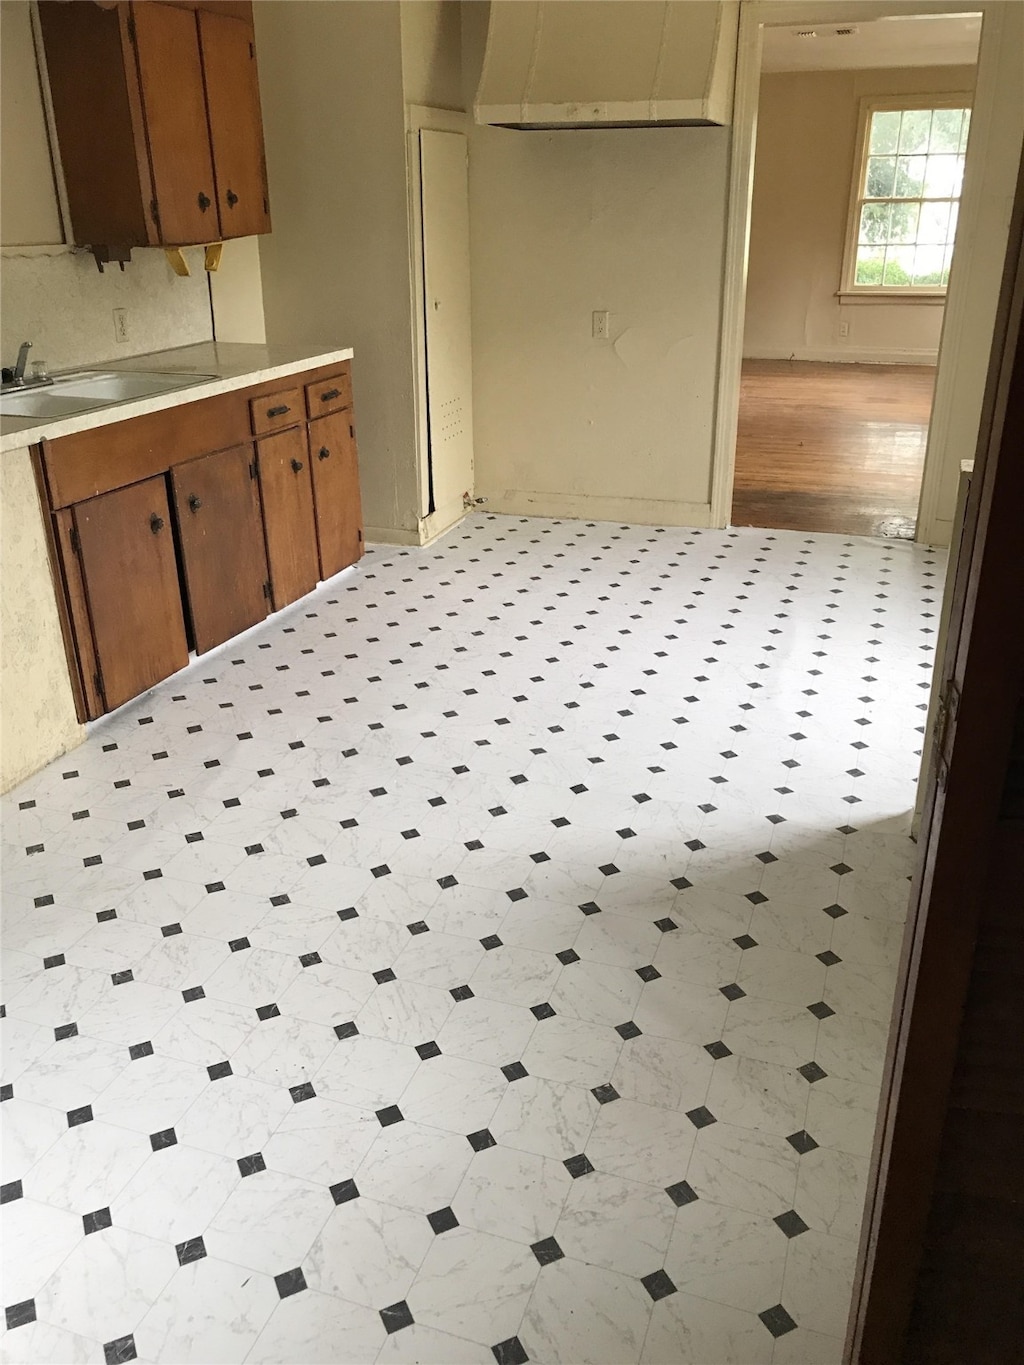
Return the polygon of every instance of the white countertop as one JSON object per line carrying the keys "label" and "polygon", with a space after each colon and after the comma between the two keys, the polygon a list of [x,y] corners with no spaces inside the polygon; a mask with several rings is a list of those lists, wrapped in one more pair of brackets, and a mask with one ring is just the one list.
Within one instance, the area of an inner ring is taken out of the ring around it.
{"label": "white countertop", "polygon": [[265,382],[353,358],[352,348],[321,350],[301,346],[206,342],[78,368],[109,371],[158,371],[163,373],[212,374],[218,377],[178,390],[122,402],[60,418],[46,419],[0,416],[0,452],[32,445],[44,437],[51,440]]}

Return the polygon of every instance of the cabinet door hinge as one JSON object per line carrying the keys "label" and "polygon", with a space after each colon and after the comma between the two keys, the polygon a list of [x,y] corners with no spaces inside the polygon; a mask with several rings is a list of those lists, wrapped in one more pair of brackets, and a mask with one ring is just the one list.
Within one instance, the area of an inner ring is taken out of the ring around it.
{"label": "cabinet door hinge", "polygon": [[79,534],[77,528],[72,527],[70,533],[70,544],[72,552],[76,555],[80,556],[81,552],[81,546]]}
{"label": "cabinet door hinge", "polygon": [[269,581],[263,583],[263,595],[267,600],[271,600],[271,585]]}
{"label": "cabinet door hinge", "polygon": [[258,467],[257,460],[255,459],[249,463],[249,469],[250,479],[255,480],[258,476]]}
{"label": "cabinet door hinge", "polygon": [[151,201],[150,206],[150,210],[151,216],[155,224],[159,225],[160,219],[160,214],[158,202],[155,196]]}
{"label": "cabinet door hinge", "polygon": [[264,214],[269,215],[269,201],[267,196],[263,197]]}
{"label": "cabinet door hinge", "polygon": [[363,540],[363,532],[361,528],[357,531],[358,537],[358,541],[361,543]]}
{"label": "cabinet door hinge", "polygon": [[255,59],[255,52],[254,43],[250,40],[249,45],[250,59],[253,60]]}
{"label": "cabinet door hinge", "polygon": [[93,677],[94,684],[97,692],[101,699],[104,706],[106,706],[105,690],[101,668],[98,664]]}
{"label": "cabinet door hinge", "polygon": [[135,18],[129,13],[126,24],[126,29],[129,39],[133,45],[137,44],[137,32]]}

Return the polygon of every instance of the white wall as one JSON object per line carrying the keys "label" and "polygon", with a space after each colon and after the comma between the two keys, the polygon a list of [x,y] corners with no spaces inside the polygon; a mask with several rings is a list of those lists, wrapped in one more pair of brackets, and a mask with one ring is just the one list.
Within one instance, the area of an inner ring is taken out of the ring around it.
{"label": "white wall", "polygon": [[418,510],[413,393],[410,267],[407,216],[401,27],[398,0],[355,0],[331,4],[264,0],[254,7],[273,229],[259,244],[267,341],[354,346],[353,371],[363,504],[368,539],[386,532],[416,533]]}
{"label": "white wall", "polygon": [[[744,342],[747,357],[935,363],[944,313],[941,303],[870,299],[854,301],[838,299],[862,97],[869,95],[926,95],[974,90],[974,67],[927,68],[765,73],[760,84]],[[840,337],[840,322],[848,323],[849,336]]]}
{"label": "white wall", "polygon": [[[109,266],[101,275],[89,253],[64,247],[27,2],[4,0],[0,7],[0,53],[2,57],[2,120],[0,124],[0,281],[3,291],[0,355],[10,364],[22,339],[33,340],[32,359],[45,359],[53,369],[97,362],[210,339],[211,333],[209,297],[201,251],[188,253],[195,273],[187,279],[173,275],[161,250],[138,250],[124,272]],[[121,344],[114,338],[112,308],[128,308],[129,340]]]}
{"label": "white wall", "polygon": [[[475,125],[470,147],[476,485],[493,510],[707,526],[708,522],[729,132],[720,128],[526,132]],[[471,100],[482,56],[487,6],[464,6],[464,80]],[[611,311],[611,342],[592,339],[592,311]]]}

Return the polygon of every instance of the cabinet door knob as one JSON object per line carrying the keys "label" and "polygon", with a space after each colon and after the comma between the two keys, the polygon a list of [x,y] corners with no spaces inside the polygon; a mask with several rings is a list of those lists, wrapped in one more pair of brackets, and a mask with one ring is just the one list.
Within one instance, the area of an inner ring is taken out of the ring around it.
{"label": "cabinet door knob", "polygon": [[194,494],[189,496],[188,503],[189,507],[192,512],[195,513],[202,507],[202,502],[200,498]]}
{"label": "cabinet door knob", "polygon": [[226,196],[229,207],[232,207],[239,202],[239,198],[229,187]]}
{"label": "cabinet door knob", "polygon": [[150,518],[150,528],[153,534],[157,534],[164,526],[164,521],[158,514],[153,513]]}
{"label": "cabinet door knob", "polygon": [[318,452],[318,458],[322,461],[330,457],[330,451],[328,447],[322,446]]}
{"label": "cabinet door knob", "polygon": [[291,466],[294,472],[299,473],[304,467],[303,462],[294,458],[291,461]]}
{"label": "cabinet door knob", "polygon": [[321,393],[320,400],[324,402],[330,401],[340,396],[340,390],[337,388],[331,388]]}
{"label": "cabinet door knob", "polygon": [[198,206],[202,212],[206,212],[211,205],[211,200],[204,192],[200,191],[198,195]]}
{"label": "cabinet door knob", "polygon": [[266,414],[268,418],[274,418],[285,415],[290,411],[289,406],[283,404],[269,408]]}

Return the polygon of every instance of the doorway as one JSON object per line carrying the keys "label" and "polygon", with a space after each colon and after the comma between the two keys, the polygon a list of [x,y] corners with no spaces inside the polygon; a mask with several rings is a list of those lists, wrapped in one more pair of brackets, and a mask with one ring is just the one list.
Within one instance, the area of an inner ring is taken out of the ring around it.
{"label": "doorway", "polygon": [[942,14],[766,26],[762,50],[732,517],[733,524],[904,539],[915,537],[974,87],[982,16]]}

